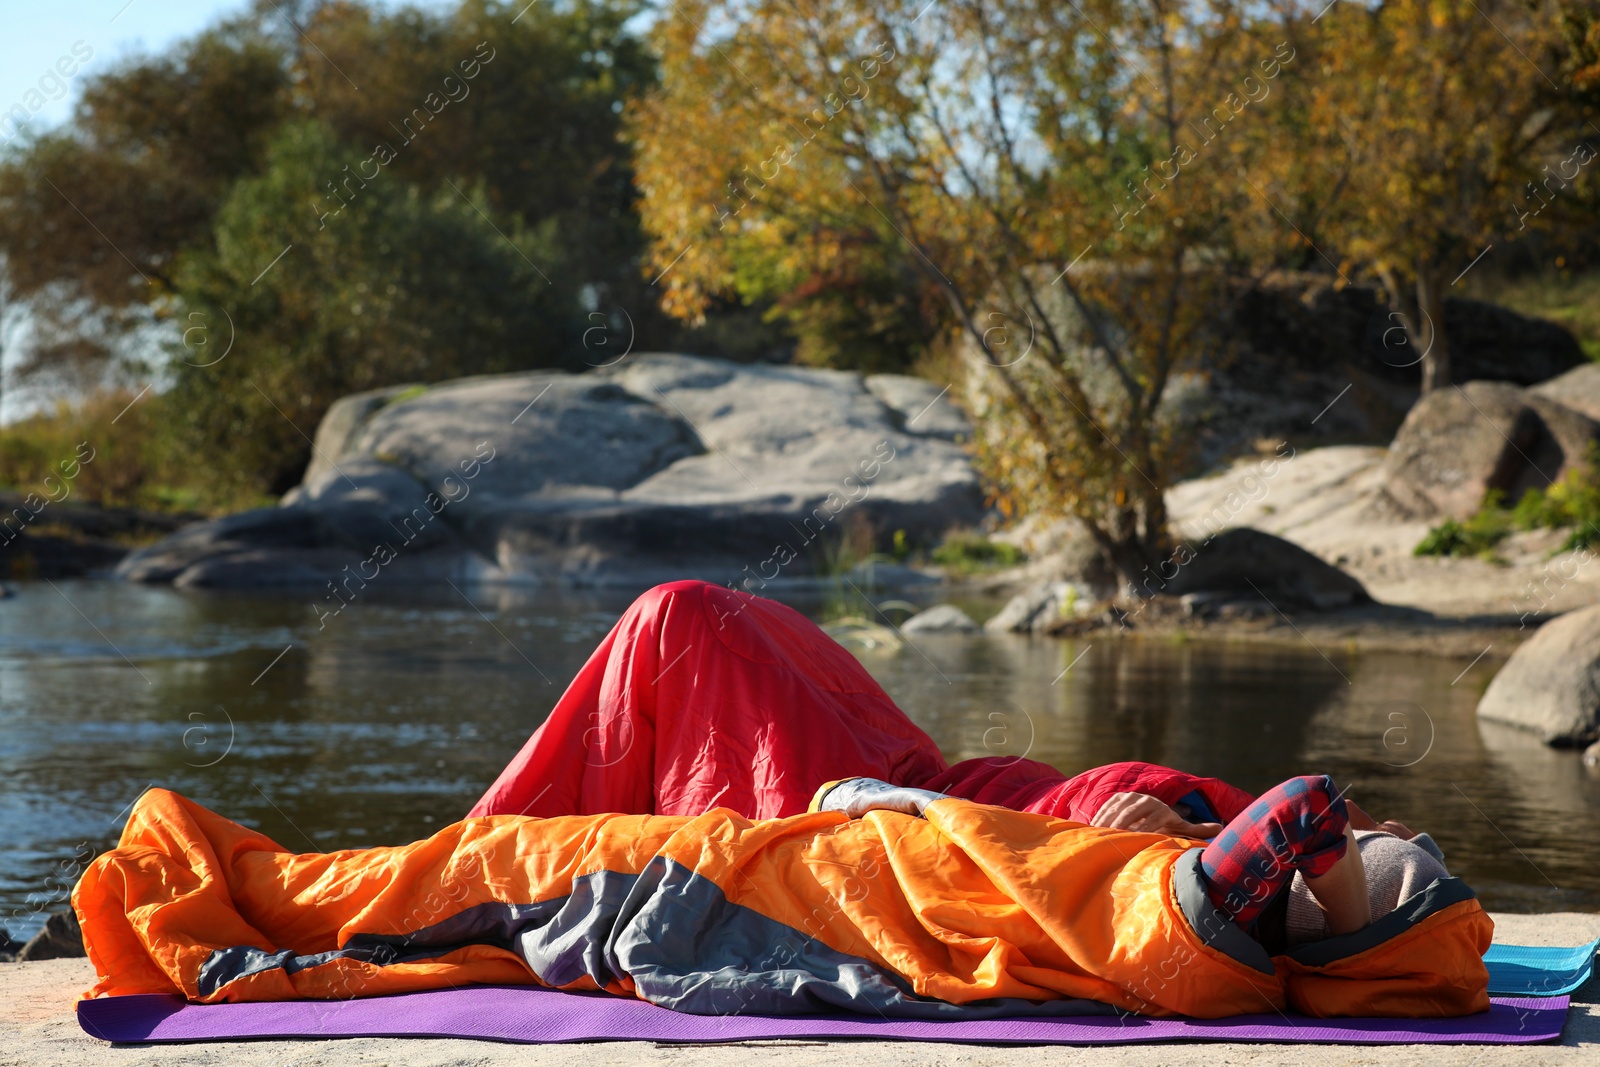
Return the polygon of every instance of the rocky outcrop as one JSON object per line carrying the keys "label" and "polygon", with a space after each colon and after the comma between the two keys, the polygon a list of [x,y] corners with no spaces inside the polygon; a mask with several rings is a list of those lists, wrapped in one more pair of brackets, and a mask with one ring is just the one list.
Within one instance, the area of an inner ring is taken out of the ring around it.
{"label": "rocky outcrop", "polygon": [[1159,590],[1166,595],[1200,597],[1189,602],[1262,600],[1275,611],[1330,611],[1365,603],[1372,600],[1360,581],[1288,540],[1254,528],[1233,528],[1193,547],[1193,558],[1185,561],[1186,551],[1181,547],[1166,566],[1178,572]]}
{"label": "rocky outcrop", "polygon": [[342,399],[323,420],[305,479],[280,505],[193,526],[124,560],[117,573],[128,580],[199,586],[365,582],[381,574],[394,581],[476,580],[633,583],[686,575],[767,581],[802,575],[847,535],[857,548],[904,530],[912,543],[937,541],[950,527],[974,525],[983,515],[982,489],[962,447],[965,419],[938,387],[915,379],[658,354],[638,356],[588,373],[533,372],[465,379],[428,387],[399,387]]}
{"label": "rocky outcrop", "polygon": [[1435,391],[1422,398],[1409,413],[1389,449],[1384,486],[1386,496],[1403,516],[1465,519],[1480,508],[1488,491],[1500,491],[1506,503],[1514,503],[1529,489],[1542,489],[1588,458],[1590,448],[1600,437],[1599,423],[1535,390],[1523,390],[1507,383],[1476,381]]}
{"label": "rocky outcrop", "polygon": [[1477,708],[1478,717],[1536,731],[1549,745],[1578,746],[1600,739],[1600,604],[1560,616],[1544,624],[1533,636],[1516,650],[1492,680]]}
{"label": "rocky outcrop", "polygon": [[[1224,335],[1240,338],[1247,367],[1299,374],[1322,368],[1354,370],[1371,379],[1416,389],[1420,379],[1419,358],[1408,342],[1400,321],[1380,292],[1323,274],[1280,272],[1260,280],[1241,295],[1230,312]],[[1452,297],[1444,302],[1444,325],[1450,339],[1453,376],[1458,380],[1492,380],[1527,386],[1550,379],[1586,362],[1581,346],[1569,331],[1555,322],[1525,316],[1499,305]]]}
{"label": "rocky outcrop", "polygon": [[[1257,441],[1292,440],[1304,447],[1325,444],[1387,444],[1419,397],[1420,369],[1399,322],[1378,292],[1324,274],[1279,272],[1248,282],[1197,278],[1197,285],[1215,288],[1214,310],[1193,350],[1197,357],[1169,382],[1160,413],[1188,448],[1180,477],[1193,477],[1253,448]],[[1456,380],[1487,380],[1527,387],[1586,363],[1578,341],[1560,325],[1478,301],[1451,299],[1444,303]],[[1061,286],[1047,284],[1059,274],[1059,265],[1039,277],[1045,312],[1064,341],[1089,398],[1103,411],[1118,410],[1104,401],[1118,389],[1112,367]],[[987,396],[999,394],[995,374],[985,370],[973,344],[967,343],[966,408],[982,412]],[[1043,346],[1040,325],[1007,321],[1014,351]],[[1108,275],[1090,260],[1074,268],[1074,276],[1093,273],[1101,283]],[[1125,306],[1141,307],[1140,293],[1127,289],[1119,299]],[[1021,360],[1013,372],[1025,378],[1037,370]],[[1141,284],[1137,275],[1129,282],[1110,282],[1115,287]]]}

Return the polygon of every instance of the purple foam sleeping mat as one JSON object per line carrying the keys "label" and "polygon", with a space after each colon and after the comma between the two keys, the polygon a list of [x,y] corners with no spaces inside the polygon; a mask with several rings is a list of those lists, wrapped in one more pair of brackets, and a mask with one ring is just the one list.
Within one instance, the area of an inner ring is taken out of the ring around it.
{"label": "purple foam sleeping mat", "polygon": [[861,1015],[793,1016],[699,1016],[680,1013],[634,999],[515,986],[476,986],[349,1000],[194,1005],[170,995],[133,995],[81,1001],[76,1008],[80,1025],[89,1035],[115,1043],[195,1042],[252,1039],[363,1037],[457,1037],[524,1043],[630,1040],[682,1043],[785,1039],[836,1039],[909,1040],[1000,1045],[1045,1044],[1079,1046],[1168,1041],[1205,1041],[1382,1045],[1418,1043],[1523,1044],[1559,1039],[1570,997],[1495,997],[1490,1012],[1454,1019],[1321,1019],[1269,1014],[1202,1020],[1107,1016],[939,1021],[879,1018]]}

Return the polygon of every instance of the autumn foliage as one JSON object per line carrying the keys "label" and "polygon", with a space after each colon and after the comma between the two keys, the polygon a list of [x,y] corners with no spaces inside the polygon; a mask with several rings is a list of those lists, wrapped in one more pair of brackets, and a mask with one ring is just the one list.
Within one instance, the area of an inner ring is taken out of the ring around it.
{"label": "autumn foliage", "polygon": [[837,362],[830,339],[846,319],[860,332],[954,339],[969,368],[965,391],[978,421],[977,452],[1003,507],[1078,517],[1129,578],[1168,550],[1163,492],[1184,457],[1182,424],[1173,411],[1173,383],[1227,355],[1217,311],[1253,277],[1276,266],[1311,267],[1384,285],[1431,388],[1449,381],[1448,340],[1442,334],[1442,288],[1515,218],[1508,209],[1547,153],[1578,135],[1584,114],[1571,89],[1540,74],[1563,47],[1553,12],[1492,0],[1473,6],[1418,0],[1322,7],[1129,0],[882,3],[693,0],[655,26],[661,84],[630,111],[644,221],[670,312],[693,318],[719,298],[770,302],[801,338],[801,354]]}

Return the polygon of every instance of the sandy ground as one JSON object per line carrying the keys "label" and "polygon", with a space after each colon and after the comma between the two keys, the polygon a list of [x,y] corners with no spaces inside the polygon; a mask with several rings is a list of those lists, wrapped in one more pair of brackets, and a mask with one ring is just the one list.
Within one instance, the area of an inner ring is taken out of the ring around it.
{"label": "sandy ground", "polygon": [[[1035,1065],[1203,1065],[1306,1064],[1312,1067],[1349,1067],[1353,1065],[1473,1065],[1600,1064],[1600,981],[1592,980],[1576,993],[1561,1044],[1504,1047],[1496,1046],[1407,1045],[1382,1047],[1192,1043],[1072,1049],[1051,1046],[989,1047],[903,1042],[801,1042],[676,1046],[639,1042],[528,1046],[455,1039],[367,1039],[239,1042],[183,1046],[110,1046],[85,1035],[71,1014],[75,994],[93,980],[85,960],[0,965],[0,1064],[39,1067],[144,1067],[148,1065],[225,1065],[243,1067],[457,1067],[482,1064],[641,1067],[654,1064],[723,1067],[834,1065],[847,1057],[861,1067],[890,1064],[1031,1067]],[[1496,915],[1497,942],[1574,946],[1600,935],[1600,914],[1559,913],[1542,915]]]}

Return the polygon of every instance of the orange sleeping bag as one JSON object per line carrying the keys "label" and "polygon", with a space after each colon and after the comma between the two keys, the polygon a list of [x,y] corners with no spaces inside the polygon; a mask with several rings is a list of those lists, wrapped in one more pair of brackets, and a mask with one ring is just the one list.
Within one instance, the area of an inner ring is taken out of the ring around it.
{"label": "orange sleeping bag", "polygon": [[1448,1016],[1488,1009],[1483,960],[1493,925],[1460,880],[1443,878],[1364,931],[1273,958],[1210,907],[1198,872],[1199,847],[1187,839],[1107,829],[950,798],[930,803],[924,818],[877,810],[853,821],[830,811],[755,822],[722,808],[697,816],[593,815],[546,818],[494,816],[463,820],[411,845],[299,855],[174,793],[156,789],[138,800],[117,848],[94,860],[73,895],[98,981],[88,995],[176,992],[199,1002],[350,997],[479,983],[524,983],[628,995],[687,1012],[788,1014],[842,1010],[931,1018],[1123,1010],[1210,1018],[1291,1007],[1316,1015]]}

